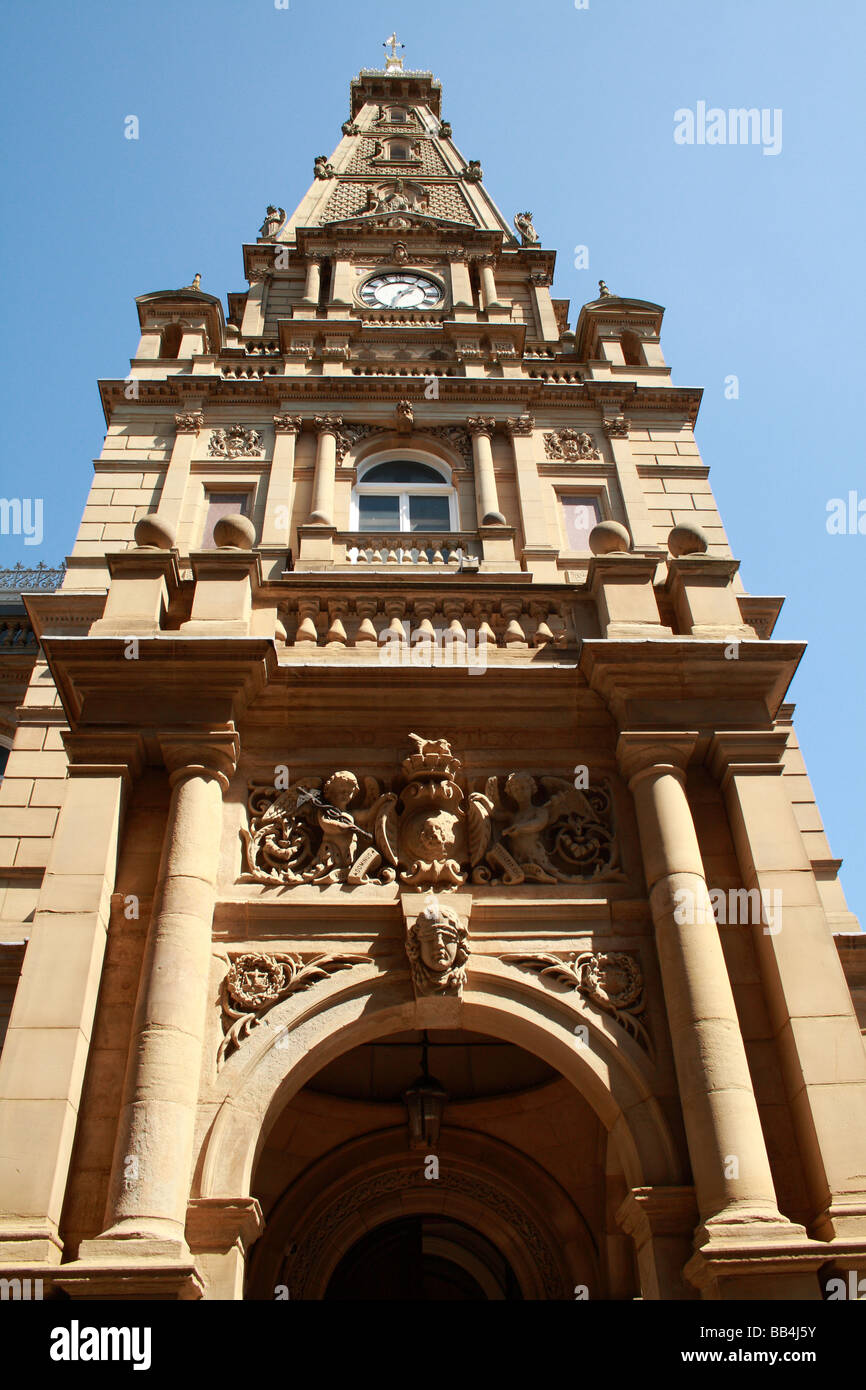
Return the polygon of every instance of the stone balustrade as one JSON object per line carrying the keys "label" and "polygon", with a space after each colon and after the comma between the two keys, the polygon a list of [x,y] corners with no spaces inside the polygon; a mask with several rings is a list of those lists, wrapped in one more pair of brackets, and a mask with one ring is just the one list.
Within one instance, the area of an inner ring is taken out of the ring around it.
{"label": "stone balustrade", "polygon": [[363,534],[355,533],[340,533],[338,540],[341,545],[345,545],[345,562],[352,565],[404,565],[444,567],[460,570],[467,560],[477,558],[479,553],[477,541],[472,533],[387,533]]}
{"label": "stone balustrade", "polygon": [[552,595],[536,596],[498,592],[475,594],[470,590],[458,593],[413,593],[409,591],[378,594],[369,590],[315,595],[300,593],[277,605],[288,648],[319,647],[377,648],[393,642],[411,645],[426,641],[444,647],[463,644],[527,652],[545,646],[567,647],[575,641],[574,600]]}

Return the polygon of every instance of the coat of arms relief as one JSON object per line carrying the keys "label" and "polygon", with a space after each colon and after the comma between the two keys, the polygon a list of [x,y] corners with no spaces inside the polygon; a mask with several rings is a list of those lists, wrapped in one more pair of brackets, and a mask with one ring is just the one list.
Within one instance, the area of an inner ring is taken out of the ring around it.
{"label": "coat of arms relief", "polygon": [[[248,795],[249,828],[241,830],[244,865],[239,881],[273,887],[391,885],[400,890],[406,916],[405,951],[415,998],[462,995],[471,950],[467,894],[456,891],[471,885],[572,884],[622,881],[626,877],[620,867],[611,793],[607,783],[581,790],[567,779],[514,771],[485,778],[480,786],[470,786],[448,741],[409,735],[414,746],[389,784],[341,768],[324,777],[302,777],[282,789],[253,782]],[[372,961],[368,956],[269,954],[231,951],[220,992],[224,1034],[217,1059],[220,1067],[276,1004],[318,985],[332,975]],[[648,1036],[638,1017],[644,1008],[642,974],[637,960],[628,953],[587,953],[562,959],[548,955],[508,955],[502,959],[580,996],[610,1015],[648,1050]]]}
{"label": "coat of arms relief", "polygon": [[401,772],[387,788],[370,775],[361,779],[349,770],[337,770],[325,778],[305,776],[279,792],[272,786],[253,784],[248,797],[249,829],[243,829],[244,863],[240,881],[274,886],[396,884],[403,889],[449,890],[468,883],[498,885],[579,883],[622,880],[610,790],[605,783],[581,790],[564,778],[515,772],[486,778],[482,787],[470,788],[462,774],[462,764],[447,741],[412,736],[415,750],[402,760]]}

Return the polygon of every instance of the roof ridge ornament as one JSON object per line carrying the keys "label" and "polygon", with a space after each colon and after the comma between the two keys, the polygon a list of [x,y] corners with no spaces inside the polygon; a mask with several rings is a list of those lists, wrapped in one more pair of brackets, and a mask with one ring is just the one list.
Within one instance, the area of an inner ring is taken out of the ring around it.
{"label": "roof ridge ornament", "polygon": [[404,49],[405,45],[397,42],[396,31],[384,41],[383,46],[386,50],[391,45],[391,54],[386,53],[386,71],[403,71],[403,59],[397,54],[397,49]]}

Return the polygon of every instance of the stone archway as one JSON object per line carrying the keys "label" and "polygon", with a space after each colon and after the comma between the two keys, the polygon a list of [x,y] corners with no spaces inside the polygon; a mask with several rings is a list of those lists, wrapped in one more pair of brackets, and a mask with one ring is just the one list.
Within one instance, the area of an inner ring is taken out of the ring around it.
{"label": "stone archway", "polygon": [[425,1181],[418,1155],[405,1150],[405,1134],[389,1130],[371,1134],[326,1154],[291,1185],[272,1212],[251,1264],[246,1296],[255,1299],[274,1299],[277,1288],[293,1299],[323,1299],[338,1263],[365,1234],[403,1217],[436,1214],[484,1234],[514,1272],[522,1299],[572,1299],[576,1285],[584,1285],[591,1295],[599,1289],[598,1253],[590,1232],[572,1200],[541,1166],[511,1147],[481,1133],[449,1134],[441,1147],[439,1175],[433,1183]]}
{"label": "stone archway", "polygon": [[[462,999],[428,999],[415,1003],[407,978],[360,964],[275,1007],[223,1069],[203,1104],[193,1206],[201,1210],[239,1210],[253,1202],[253,1172],[273,1125],[290,1100],[328,1063],[356,1045],[393,1033],[421,1028],[466,1028],[511,1042],[543,1059],[580,1093],[614,1143],[628,1189],[670,1188],[687,1181],[684,1156],[678,1150],[654,1091],[654,1065],[638,1043],[606,1016],[588,1008],[577,995],[553,992],[493,957],[474,957]],[[454,1219],[474,1224],[497,1203],[477,1185],[473,1200],[466,1178],[462,1192],[456,1180],[448,1199]],[[561,1265],[549,1287],[565,1288],[574,1271]],[[521,1287],[536,1288],[528,1297],[564,1296],[546,1292],[526,1275]],[[534,1262],[517,1252],[515,1272]],[[392,1213],[385,1202],[375,1219],[387,1220]],[[217,1296],[239,1296],[238,1273],[234,1275],[235,1292]],[[576,1044],[576,1031],[589,1041]]]}

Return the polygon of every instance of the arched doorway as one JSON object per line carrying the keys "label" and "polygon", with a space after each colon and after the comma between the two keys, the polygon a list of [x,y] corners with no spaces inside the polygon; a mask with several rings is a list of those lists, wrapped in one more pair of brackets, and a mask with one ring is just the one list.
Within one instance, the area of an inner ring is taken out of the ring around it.
{"label": "arched doorway", "polygon": [[416,1215],[387,1222],[360,1238],[340,1260],[323,1295],[326,1301],[486,1301],[519,1300],[522,1295],[511,1265],[491,1241],[469,1226],[435,1215]]}

